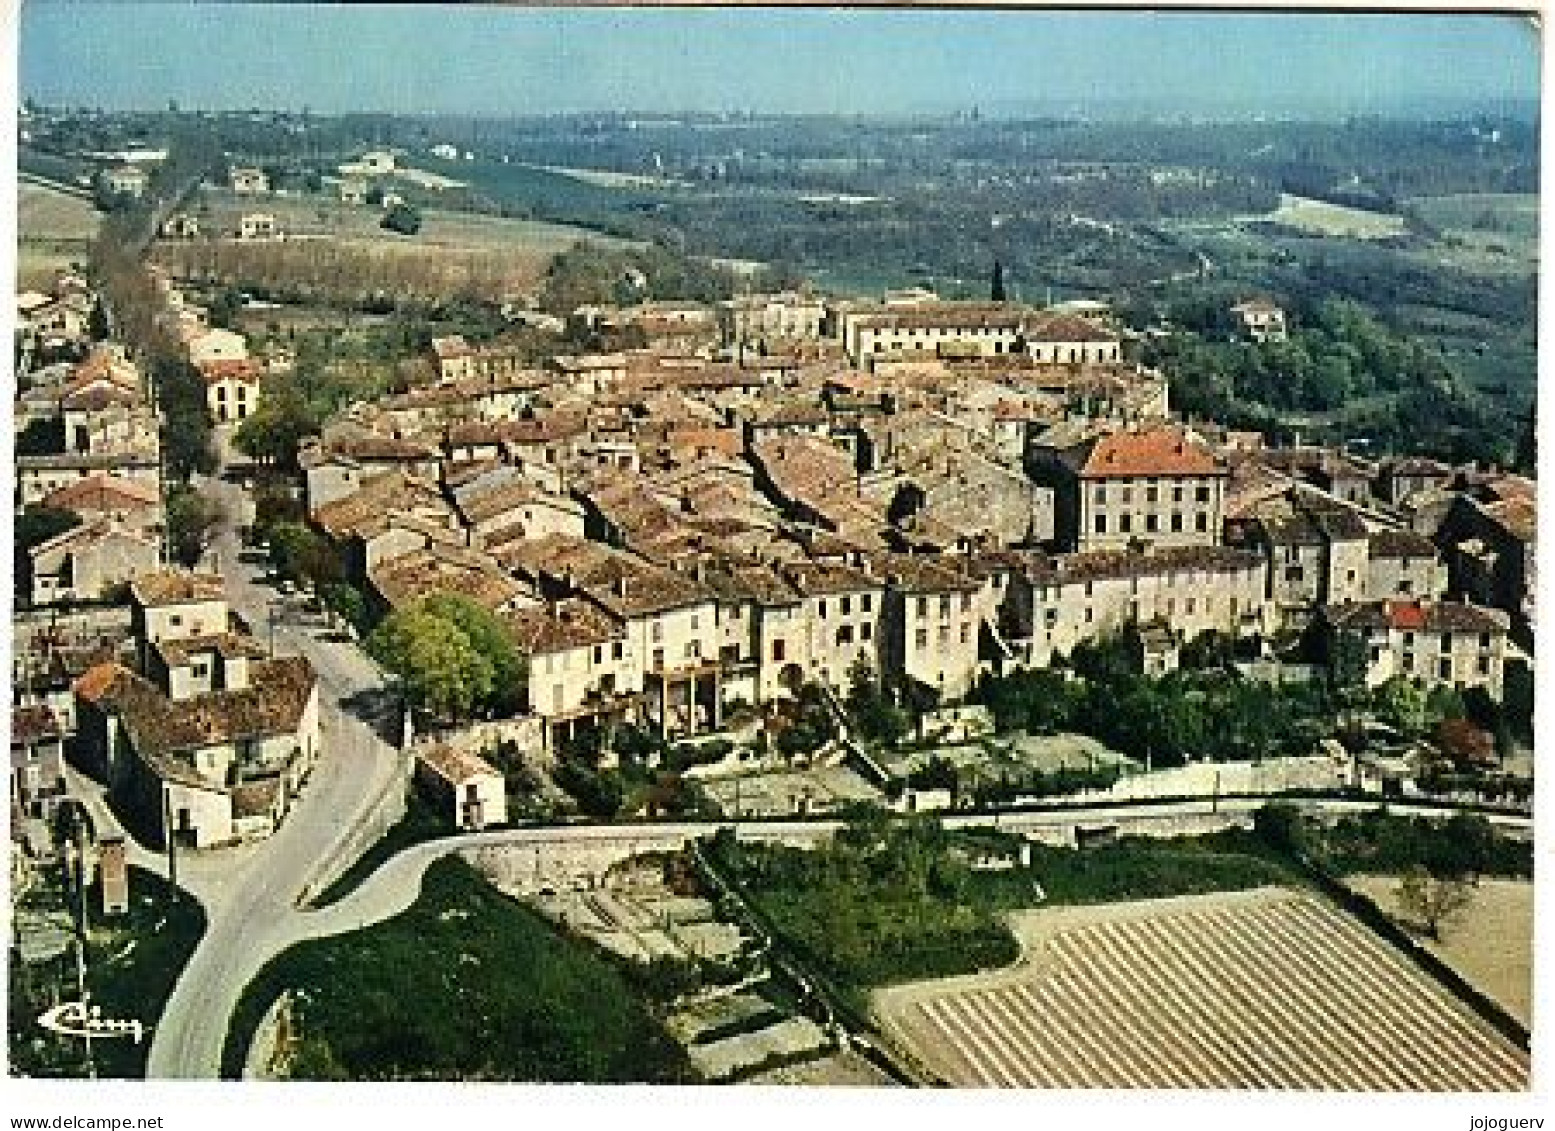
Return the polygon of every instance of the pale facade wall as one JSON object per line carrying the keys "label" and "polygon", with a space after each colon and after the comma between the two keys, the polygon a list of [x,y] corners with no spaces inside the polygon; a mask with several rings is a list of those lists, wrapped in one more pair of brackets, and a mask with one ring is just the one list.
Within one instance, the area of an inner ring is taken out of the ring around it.
{"label": "pale facade wall", "polygon": [[1506,650],[1506,634],[1500,631],[1480,632],[1443,632],[1435,630],[1408,630],[1396,629],[1376,629],[1367,634],[1368,656],[1367,684],[1374,687],[1397,675],[1418,680],[1429,686],[1450,686],[1461,690],[1473,687],[1483,687],[1496,701],[1502,698]]}
{"label": "pale facade wall", "polygon": [[1130,478],[1081,479],[1079,483],[1079,513],[1078,548],[1082,551],[1126,548],[1132,540],[1140,539],[1162,546],[1185,545],[1217,545],[1221,542],[1225,483],[1224,476],[1143,476]]}
{"label": "pale facade wall", "polygon": [[144,612],[144,641],[180,640],[226,632],[228,624],[227,603],[221,599],[193,602],[146,608]]}
{"label": "pale facade wall", "polygon": [[117,477],[156,489],[160,488],[158,467],[155,463],[141,464],[131,463],[107,466],[29,466],[19,462],[16,468],[17,485],[23,504],[38,502],[50,493],[97,474],[110,473]]}
{"label": "pale facade wall", "polygon": [[797,669],[803,680],[812,678],[809,643],[810,634],[802,603],[790,605],[765,605],[755,609],[758,666],[757,683],[758,695],[763,702],[775,699],[785,692],[784,673],[791,666]]}
{"label": "pale facade wall", "polygon": [[253,413],[258,404],[260,386],[254,382],[228,378],[208,384],[207,389],[208,409],[213,419],[219,423],[243,420]]}
{"label": "pale facade wall", "polygon": [[1034,583],[1031,588],[1031,662],[1041,666],[1049,663],[1056,652],[1069,653],[1076,644],[1114,633],[1130,622],[1143,624],[1159,618],[1190,640],[1207,629],[1239,634],[1270,628],[1263,567],[1259,564],[1236,570],[1173,569],[1159,573],[1048,584]]}
{"label": "pale facade wall", "polygon": [[206,848],[228,843],[235,838],[230,797],[227,793],[198,789],[178,783],[164,783],[168,796],[168,806],[171,823],[164,832],[176,832],[187,827],[192,832],[195,848]]}
{"label": "pale facade wall", "polygon": [[1036,362],[1054,364],[1097,364],[1116,363],[1121,361],[1121,343],[1117,341],[1086,340],[1069,342],[1059,341],[1031,341],[1027,343],[1027,354]]}
{"label": "pale facade wall", "polygon": [[642,658],[645,673],[675,674],[692,670],[716,661],[718,640],[717,607],[711,600],[678,609],[631,618],[628,622],[628,638]]}
{"label": "pale facade wall", "polygon": [[856,363],[877,355],[898,352],[914,352],[936,355],[942,345],[953,344],[959,349],[972,350],[980,357],[1008,356],[1016,352],[1019,336],[1015,326],[937,327],[888,327],[868,325],[865,317],[845,316],[843,327],[843,341],[846,352]]}
{"label": "pale facade wall", "polygon": [[1427,556],[1405,557],[1370,557],[1367,564],[1365,594],[1368,599],[1388,599],[1402,597],[1417,600],[1434,600],[1445,594],[1447,587],[1447,567],[1439,558]]}
{"label": "pale facade wall", "polygon": [[839,692],[848,688],[850,669],[862,658],[878,673],[880,669],[879,631],[883,607],[884,589],[879,587],[847,593],[807,597],[801,607],[808,638],[807,678],[827,683]]}
{"label": "pale facade wall", "polygon": [[310,514],[315,513],[323,506],[356,493],[364,476],[362,469],[333,462],[328,462],[306,469],[307,502]]}
{"label": "pale facade wall", "polygon": [[590,693],[606,697],[639,694],[643,688],[643,676],[639,654],[628,640],[620,639],[589,645],[533,654],[529,660],[529,698],[532,710],[545,718],[558,718],[580,713]]}
{"label": "pale facade wall", "polygon": [[985,614],[978,593],[968,592],[911,592],[890,594],[891,610],[891,637],[889,652],[900,666],[901,672],[940,690],[945,698],[961,698],[969,691],[977,673],[979,632]]}
{"label": "pale facade wall", "polygon": [[[97,599],[110,587],[156,571],[161,567],[158,543],[109,535],[105,539],[34,556],[32,603],[42,605],[71,600]],[[71,576],[67,585],[56,576],[67,554],[71,560]]]}

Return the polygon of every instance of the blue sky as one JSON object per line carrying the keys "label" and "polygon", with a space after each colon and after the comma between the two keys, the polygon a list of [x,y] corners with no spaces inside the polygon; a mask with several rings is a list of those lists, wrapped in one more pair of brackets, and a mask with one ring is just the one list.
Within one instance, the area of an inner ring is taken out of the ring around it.
{"label": "blue sky", "polygon": [[1516,17],[1283,14],[978,12],[808,9],[636,10],[129,3],[26,0],[21,21],[20,91],[43,102],[154,108],[174,98],[186,107],[506,113],[601,109],[883,113],[970,106],[1074,106],[1121,100],[1159,110],[1391,109],[1420,98],[1473,101],[1537,97],[1539,47],[1530,25]]}

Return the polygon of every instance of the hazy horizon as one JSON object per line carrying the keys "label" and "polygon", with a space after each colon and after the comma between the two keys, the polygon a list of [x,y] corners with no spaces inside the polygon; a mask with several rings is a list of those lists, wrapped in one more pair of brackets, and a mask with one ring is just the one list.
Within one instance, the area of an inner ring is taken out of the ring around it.
{"label": "hazy horizon", "polygon": [[235,3],[117,4],[34,0],[22,8],[19,94],[44,103],[149,111],[176,101],[183,109],[409,113],[481,117],[586,112],[911,115],[978,107],[985,115],[1048,114],[1159,118],[1403,114],[1480,110],[1532,102],[1539,94],[1539,34],[1519,16],[979,11],[891,9],[565,9],[272,5]]}

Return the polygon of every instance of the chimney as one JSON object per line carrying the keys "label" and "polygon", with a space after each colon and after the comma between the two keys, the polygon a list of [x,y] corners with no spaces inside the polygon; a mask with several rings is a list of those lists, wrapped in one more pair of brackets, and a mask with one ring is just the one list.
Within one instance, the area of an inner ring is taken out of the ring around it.
{"label": "chimney", "polygon": [[614,587],[617,596],[625,598],[628,594],[628,578],[623,574],[616,579]]}
{"label": "chimney", "polygon": [[127,857],[125,841],[122,837],[104,837],[98,844],[102,912],[105,916],[127,913],[129,906]]}

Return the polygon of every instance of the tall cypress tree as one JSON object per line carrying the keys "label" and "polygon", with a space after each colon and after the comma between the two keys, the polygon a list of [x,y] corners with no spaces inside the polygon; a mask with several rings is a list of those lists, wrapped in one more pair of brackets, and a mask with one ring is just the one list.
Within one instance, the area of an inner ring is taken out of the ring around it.
{"label": "tall cypress tree", "polygon": [[1006,301],[1006,293],[1002,263],[996,259],[993,268],[991,286],[991,301],[1000,302]]}

